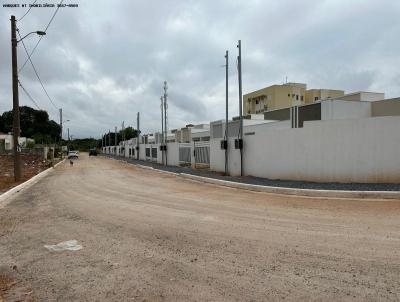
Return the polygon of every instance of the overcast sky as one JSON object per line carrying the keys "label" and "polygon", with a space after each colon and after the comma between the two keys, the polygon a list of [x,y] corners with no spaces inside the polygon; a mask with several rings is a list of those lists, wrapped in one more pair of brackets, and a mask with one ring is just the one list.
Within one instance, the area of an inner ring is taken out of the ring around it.
{"label": "overcast sky", "polygon": [[[160,97],[163,92],[163,80],[168,81],[169,109],[169,128],[183,127],[188,123],[204,122],[225,118],[225,72],[223,67],[225,50],[230,50],[230,116],[238,114],[237,72],[236,68],[237,40],[242,39],[243,93],[274,84],[280,84],[285,80],[307,83],[308,88],[323,88],[342,89],[349,93],[361,90],[385,92],[387,98],[400,96],[400,0],[262,0],[233,1],[201,0],[136,1],[132,0],[65,0],[64,3],[77,3],[80,7],[60,9],[34,54],[32,59],[47,90],[57,107],[63,107],[64,118],[72,121],[66,124],[75,137],[97,137],[125,121],[125,125],[136,125],[136,112],[140,110],[142,131],[157,131],[161,128],[160,115]],[[23,8],[2,8],[1,17],[0,113],[12,108],[11,81],[10,15],[14,14],[18,20],[27,10]],[[41,108],[48,111],[52,119],[58,120],[58,113],[44,93],[31,67],[28,63],[20,74],[20,80]],[[17,25],[22,35],[31,31],[44,30],[56,8],[33,8]],[[18,48],[19,67],[27,59],[25,52],[20,42]],[[39,39],[32,35],[24,40],[29,51]],[[34,106],[20,88],[20,104]],[[2,0],[2,4],[24,2],[20,0]],[[58,3],[38,0],[37,3]]]}

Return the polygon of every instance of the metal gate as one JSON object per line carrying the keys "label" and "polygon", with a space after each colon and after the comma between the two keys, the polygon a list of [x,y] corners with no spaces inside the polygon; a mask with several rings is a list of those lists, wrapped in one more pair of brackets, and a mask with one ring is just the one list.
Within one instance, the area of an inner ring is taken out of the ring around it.
{"label": "metal gate", "polygon": [[194,142],[194,156],[195,168],[209,168],[210,162],[210,143],[208,142]]}
{"label": "metal gate", "polygon": [[146,160],[150,160],[151,158],[151,149],[150,147],[146,147],[145,150],[145,154]]}
{"label": "metal gate", "polygon": [[190,165],[191,163],[191,144],[189,143],[180,143],[179,146],[179,164],[182,165]]}
{"label": "metal gate", "polygon": [[153,147],[152,145],[151,153],[152,161],[157,161],[157,147]]}

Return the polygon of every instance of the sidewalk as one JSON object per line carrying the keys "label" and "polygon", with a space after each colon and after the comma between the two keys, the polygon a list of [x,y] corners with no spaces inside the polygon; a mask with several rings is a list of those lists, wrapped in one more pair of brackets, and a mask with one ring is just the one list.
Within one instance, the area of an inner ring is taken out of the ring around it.
{"label": "sidewalk", "polygon": [[396,184],[376,183],[372,184],[360,183],[321,183],[297,181],[281,180],[274,180],[249,176],[239,177],[229,176],[225,176],[221,173],[210,171],[206,169],[193,169],[190,167],[164,166],[157,163],[110,155],[102,154],[100,155],[103,156],[127,162],[133,164],[148,166],[159,170],[177,173],[184,173],[199,176],[223,180],[240,183],[265,186],[287,188],[302,189],[325,190],[361,191],[400,191],[400,184]]}

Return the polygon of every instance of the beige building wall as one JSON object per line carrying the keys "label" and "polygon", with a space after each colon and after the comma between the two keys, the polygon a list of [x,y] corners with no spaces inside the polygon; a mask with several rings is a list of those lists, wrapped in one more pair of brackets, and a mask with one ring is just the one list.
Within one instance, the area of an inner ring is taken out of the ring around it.
{"label": "beige building wall", "polygon": [[371,103],[372,105],[371,112],[373,117],[382,116],[400,116],[400,98],[392,98],[394,99],[389,99],[380,101],[376,101]]}
{"label": "beige building wall", "polygon": [[384,100],[385,96],[384,93],[369,92],[365,92],[361,91],[362,92],[358,92],[347,94],[341,97],[338,97],[338,99],[348,101],[361,101],[372,102],[377,101]]}
{"label": "beige building wall", "polygon": [[244,95],[243,100],[243,114],[259,114],[264,112],[264,110],[272,110],[298,105],[304,104],[306,87],[306,84],[298,83],[289,83],[285,84],[279,85],[274,85],[249,93]]}
{"label": "beige building wall", "polygon": [[306,84],[300,83],[288,83],[280,85],[274,85],[249,93],[244,95],[243,100],[243,112],[245,115],[250,114],[259,114],[265,111],[275,110],[294,106],[298,106],[313,103],[318,100],[340,97],[344,95],[344,91],[340,90],[322,89],[316,89],[306,90]]}
{"label": "beige building wall", "polygon": [[342,90],[322,89],[310,89],[306,91],[305,99],[305,103],[308,104],[314,103],[316,101],[334,98],[336,98],[344,96],[344,91]]}

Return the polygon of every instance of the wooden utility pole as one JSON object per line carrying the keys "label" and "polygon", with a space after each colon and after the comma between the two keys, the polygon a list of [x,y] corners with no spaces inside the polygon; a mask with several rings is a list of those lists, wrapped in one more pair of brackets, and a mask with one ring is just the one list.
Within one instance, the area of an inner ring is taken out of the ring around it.
{"label": "wooden utility pole", "polygon": [[115,127],[115,140],[114,145],[115,147],[114,152],[115,154],[113,155],[117,155],[117,127]]}
{"label": "wooden utility pole", "polygon": [[108,150],[110,155],[111,149],[110,150],[111,147],[111,133],[109,128],[108,141]]}
{"label": "wooden utility pole", "polygon": [[12,57],[12,77],[13,99],[13,142],[14,164],[14,175],[15,181],[20,181],[22,175],[21,170],[21,151],[18,140],[20,133],[20,119],[19,104],[18,81],[18,75],[17,52],[16,24],[16,20],[15,16],[11,16],[11,35]]}

